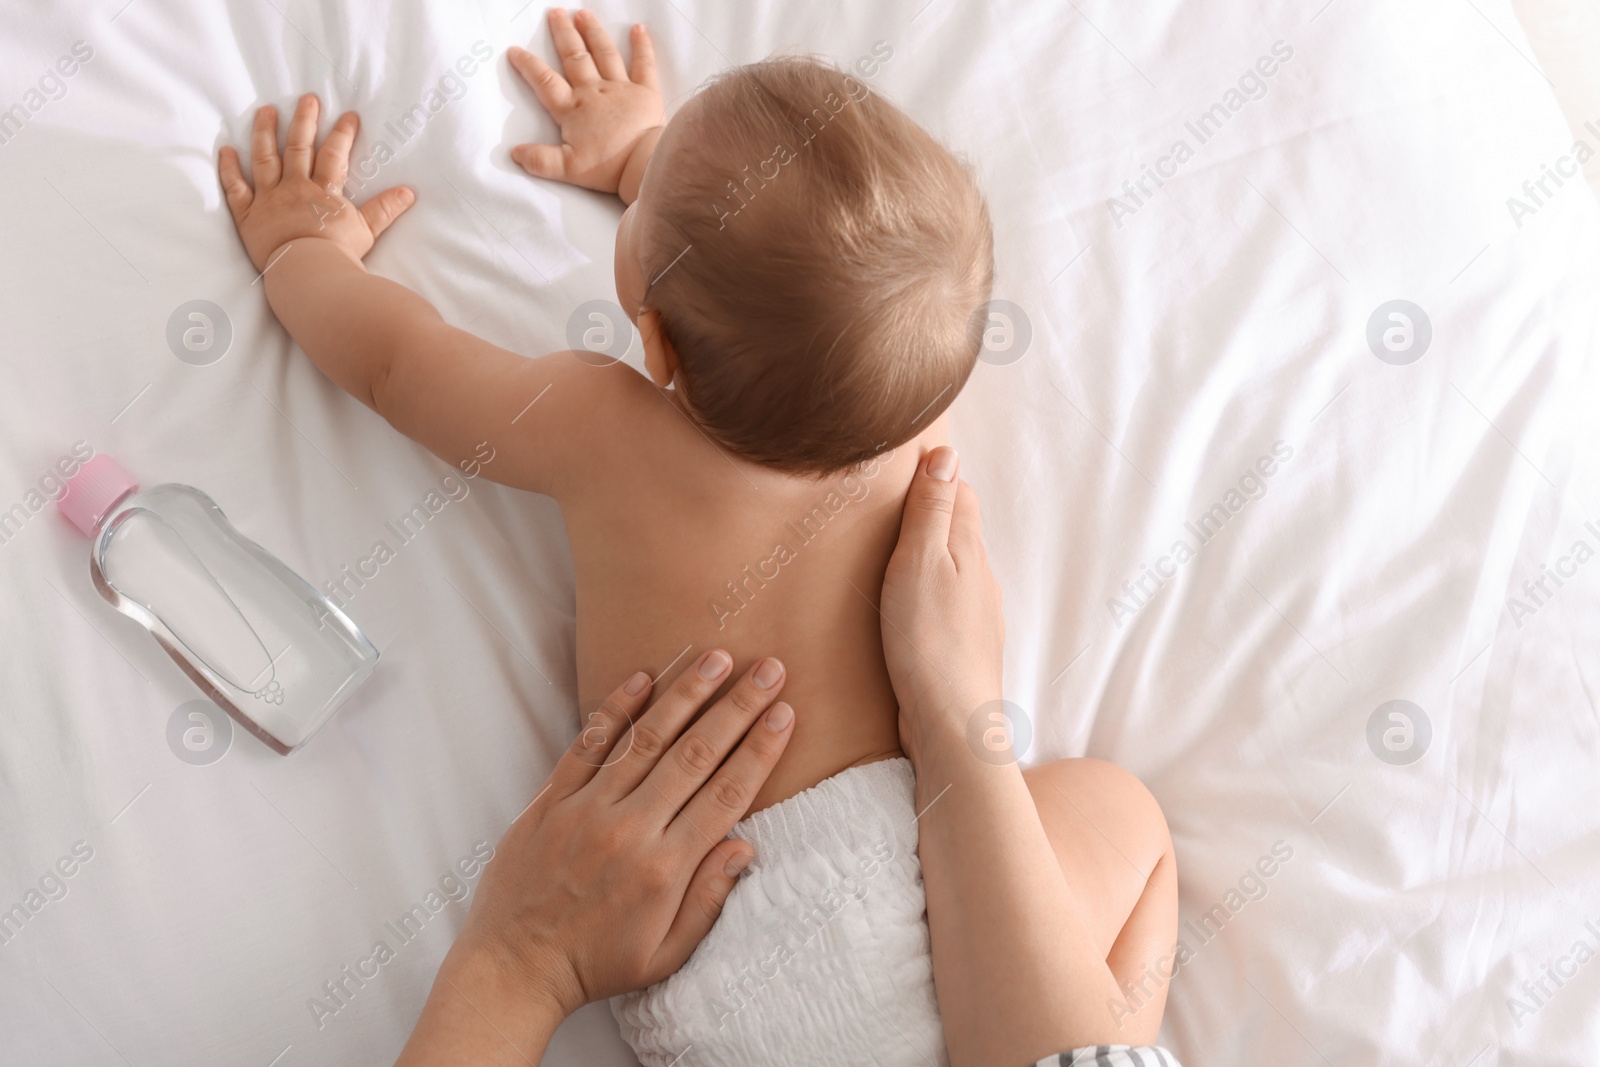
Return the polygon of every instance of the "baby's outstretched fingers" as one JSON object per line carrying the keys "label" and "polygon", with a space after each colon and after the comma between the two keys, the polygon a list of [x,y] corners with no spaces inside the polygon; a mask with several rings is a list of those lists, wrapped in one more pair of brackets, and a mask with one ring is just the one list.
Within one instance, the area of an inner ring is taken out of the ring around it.
{"label": "baby's outstretched fingers", "polygon": [[283,157],[284,172],[291,177],[309,178],[311,174],[312,159],[320,112],[320,102],[314,93],[300,97],[289,125]]}
{"label": "baby's outstretched fingers", "polygon": [[359,209],[371,232],[372,236],[375,240],[397,218],[415,202],[415,193],[407,187],[397,186],[383,191],[368,199]]}
{"label": "baby's outstretched fingers", "polygon": [[597,16],[589,10],[579,10],[573,18],[581,34],[600,76],[608,80],[628,80],[627,69],[618,50]]}
{"label": "baby's outstretched fingers", "polygon": [[513,46],[507,51],[508,58],[513,67],[534,92],[540,102],[558,122],[566,110],[571,106],[573,94],[570,85],[541,58],[525,49]]}
{"label": "baby's outstretched fingers", "polygon": [[567,80],[574,86],[582,86],[592,84],[601,80],[601,75],[584,39],[575,26],[571,16],[564,8],[553,8],[549,13],[549,22],[553,42],[560,57]]}
{"label": "baby's outstretched fingers", "polygon": [[641,24],[635,24],[632,28],[631,35],[633,56],[632,73],[631,77],[634,82],[655,91],[659,92],[658,75],[652,41],[645,26]]}
{"label": "baby's outstretched fingers", "polygon": [[537,177],[555,180],[566,180],[566,162],[571,150],[570,146],[529,143],[515,146],[511,151],[511,158],[530,174]]}
{"label": "baby's outstretched fingers", "polygon": [[330,131],[316,155],[312,176],[316,183],[331,193],[336,192],[342,187],[347,176],[350,152],[359,127],[359,117],[353,110],[341,116]]}
{"label": "baby's outstretched fingers", "polygon": [[275,107],[268,105],[257,110],[252,127],[252,181],[256,190],[261,191],[276,184],[283,172],[277,148],[277,113]]}
{"label": "baby's outstretched fingers", "polygon": [[631,80],[617,48],[593,12],[579,11],[576,18],[558,7],[548,13],[552,41],[561,60],[565,78],[536,55],[522,48],[508,48],[508,59],[561,129],[560,145],[523,144],[513,147],[510,157],[534,177],[547,178],[605,192],[622,193],[627,178],[625,200],[632,200],[656,139],[648,134],[663,125],[663,106],[655,81],[654,56],[640,26],[633,29],[635,79]]}
{"label": "baby's outstretched fingers", "polygon": [[253,201],[253,191],[243,176],[237,151],[231,146],[224,146],[219,152],[219,176],[224,195],[236,224]]}
{"label": "baby's outstretched fingers", "polygon": [[281,158],[278,151],[276,109],[266,105],[255,114],[251,138],[253,183],[245,181],[238,152],[228,146],[220,149],[218,165],[219,180],[237,231],[253,264],[263,275],[279,250],[304,237],[331,241],[357,260],[366,257],[377,236],[416,201],[413,191],[402,186],[383,191],[358,209],[343,191],[359,120],[355,112],[347,112],[336,121],[318,150],[317,131],[320,100],[310,93],[298,100]]}

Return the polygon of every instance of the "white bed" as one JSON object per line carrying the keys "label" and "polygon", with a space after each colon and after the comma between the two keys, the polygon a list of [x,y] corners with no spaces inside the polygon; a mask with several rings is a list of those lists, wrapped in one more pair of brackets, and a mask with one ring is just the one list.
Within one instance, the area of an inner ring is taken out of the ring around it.
{"label": "white bed", "polygon": [[[1570,179],[1517,221],[1506,202],[1571,151],[1598,96],[1556,92],[1507,0],[1184,4],[729,4],[608,0],[597,9],[614,30],[636,19],[652,26],[672,98],[727,65],[795,46],[849,63],[885,41],[893,55],[872,82],[974,161],[993,200],[1001,296],[1026,310],[1032,343],[1013,363],[980,365],[954,416],[966,476],[979,488],[1008,614],[1008,693],[1034,720],[1031,760],[1086,753],[1121,761],[1145,778],[1167,811],[1178,850],[1188,962],[1174,979],[1164,1038],[1190,1067],[1253,1064],[1593,1065],[1600,1050],[1600,963],[1529,994],[1547,966],[1572,972],[1575,941],[1600,949],[1599,563],[1589,562],[1527,615],[1507,603],[1600,521],[1595,323],[1600,294],[1600,212],[1584,183]],[[468,906],[449,900],[404,944],[387,927],[520,811],[573,728],[573,592],[559,512],[546,500],[476,482],[350,602],[384,657],[374,677],[307,748],[285,760],[241,734],[221,762],[191,767],[167,749],[168,718],[195,694],[174,665],[90,588],[85,542],[49,509],[28,516],[1,544],[0,909],[24,900],[63,856],[74,876],[0,947],[0,1062],[23,1064],[347,1065],[391,1061]],[[321,377],[271,318],[218,195],[215,149],[243,142],[254,107],[312,90],[367,122],[356,155],[397,148],[369,185],[411,183],[421,196],[368,262],[431,298],[451,320],[530,356],[564,346],[566,319],[583,300],[611,297],[612,200],[526,179],[506,151],[553,129],[501,58],[511,42],[547,48],[538,4],[111,1],[71,11],[10,2],[0,43],[0,109],[40,101],[0,142],[1,510],[12,508],[77,440],[117,457],[147,483],[181,480],[209,491],[241,528],[317,583],[336,577],[448,471]],[[168,315],[195,298],[224,308],[234,337],[221,361],[193,367],[167,348]],[[1426,310],[1432,345],[1408,366],[1380,361],[1365,340],[1374,309],[1401,298]],[[1133,614],[1107,605],[1218,502],[1228,521]],[[1408,766],[1380,761],[1366,740],[1374,709],[1398,698],[1424,709],[1432,741]],[[1537,0],[1520,11],[1569,71],[1594,41],[1594,8]],[[632,1064],[603,1004],[563,1027],[547,1063]],[[496,59],[443,88],[442,106],[405,145],[383,132],[480,42]],[[340,1001],[324,989],[382,940],[396,957]],[[1182,137],[1195,152],[1153,196],[1123,194]],[[1279,441],[1291,454],[1235,512],[1227,492]],[[1282,41],[1262,96],[1229,112],[1225,93]],[[1275,846],[1293,856],[1235,898],[1228,895]],[[67,79],[39,81],[81,40],[93,54]],[[1184,127],[1219,100],[1225,108],[1204,144]]]}

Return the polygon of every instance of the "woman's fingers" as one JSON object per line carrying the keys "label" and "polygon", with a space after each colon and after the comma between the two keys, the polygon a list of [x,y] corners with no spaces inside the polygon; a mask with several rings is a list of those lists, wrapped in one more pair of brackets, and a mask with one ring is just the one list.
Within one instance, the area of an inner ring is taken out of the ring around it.
{"label": "woman's fingers", "polygon": [[792,735],[795,711],[785,702],[773,705],[745,735],[744,740],[712,778],[693,797],[667,829],[668,841],[681,847],[691,849],[720,841],[747,812],[757,793],[767,779]]}
{"label": "woman's fingers", "polygon": [[[668,688],[634,723],[616,755],[609,761],[596,782],[614,802],[628,796],[642,782],[677,739],[694,716],[724,681],[732,666],[732,659],[726,651],[714,649],[705,653],[683,670]],[[669,814],[659,823],[665,826]]]}
{"label": "woman's fingers", "polygon": [[[755,664],[714,707],[690,726],[649,773],[638,793],[645,804],[661,803],[664,824],[676,815],[707,782],[762,712],[776,699],[785,679],[784,666],[777,658],[767,657]],[[727,832],[723,829],[711,841]]]}
{"label": "woman's fingers", "polygon": [[508,59],[519,75],[533,90],[540,103],[559,121],[571,105],[573,95],[571,85],[538,56],[522,48],[513,47],[508,50]]}
{"label": "woman's fingers", "polygon": [[908,548],[915,558],[937,558],[948,555],[954,508],[958,490],[955,480],[959,457],[953,448],[941,446],[930,451],[920,464],[908,489],[904,505],[900,539],[897,548]]}
{"label": "woman's fingers", "polygon": [[332,195],[338,195],[347,177],[350,153],[359,128],[359,118],[356,112],[350,110],[339,118],[316,154],[312,175],[313,180]]}
{"label": "woman's fingers", "polygon": [[553,8],[549,14],[549,23],[554,45],[561,59],[566,79],[574,86],[586,85],[600,80],[599,72],[583,38],[576,28],[569,13],[564,8]]}
{"label": "woman's fingers", "polygon": [[632,722],[639,716],[651,691],[650,675],[640,670],[615,690],[581,723],[578,735],[557,763],[549,778],[550,794],[554,800],[570,795],[588,782],[618,748],[618,743],[627,733]]}
{"label": "woman's fingers", "polygon": [[637,24],[632,28],[631,35],[633,57],[631,81],[659,92],[658,76],[653,44],[646,28],[641,24]]}
{"label": "woman's fingers", "polygon": [[718,841],[705,857],[692,877],[679,910],[667,932],[651,968],[655,974],[665,975],[677,972],[706,935],[720,914],[740,874],[753,858],[754,850],[750,843],[737,839]]}
{"label": "woman's fingers", "polygon": [[277,113],[275,108],[269,105],[257,110],[252,129],[252,180],[255,190],[263,191],[277,184],[282,172],[282,167],[277,148]]}
{"label": "woman's fingers", "polygon": [[608,80],[628,81],[628,73],[620,54],[598,17],[592,11],[580,10],[575,14],[574,19],[600,76]]}
{"label": "woman's fingers", "polygon": [[397,218],[415,202],[415,194],[407,187],[394,187],[373,196],[363,204],[359,210],[375,239]]}
{"label": "woman's fingers", "polygon": [[958,481],[950,521],[949,544],[950,552],[959,571],[970,565],[986,565],[987,559],[982,533],[980,508],[977,497],[970,485],[963,481]]}
{"label": "woman's fingers", "polygon": [[219,175],[221,186],[232,216],[237,224],[253,200],[253,192],[249,184],[244,179],[238,154],[232,146],[224,146],[219,153]]}
{"label": "woman's fingers", "polygon": [[289,125],[283,157],[284,172],[292,177],[310,178],[312,159],[320,109],[319,99],[313,94],[305,94],[299,100]]}

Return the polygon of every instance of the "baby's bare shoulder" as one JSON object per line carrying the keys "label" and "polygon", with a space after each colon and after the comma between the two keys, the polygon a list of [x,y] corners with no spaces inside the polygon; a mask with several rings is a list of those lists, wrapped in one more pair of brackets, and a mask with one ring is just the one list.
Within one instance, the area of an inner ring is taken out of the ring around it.
{"label": "baby's bare shoulder", "polygon": [[565,442],[565,471],[577,477],[561,479],[573,488],[557,496],[571,495],[616,468],[637,469],[642,458],[674,451],[686,415],[640,371],[625,363],[583,351],[563,351],[544,357],[550,368],[547,389],[527,410],[528,419],[535,416],[539,408],[548,404],[551,410],[544,416],[559,423]]}
{"label": "baby's bare shoulder", "polygon": [[543,358],[550,368],[547,398],[563,408],[564,422],[588,422],[595,434],[610,435],[617,432],[619,419],[655,420],[670,401],[643,373],[626,363],[588,352],[567,350]]}

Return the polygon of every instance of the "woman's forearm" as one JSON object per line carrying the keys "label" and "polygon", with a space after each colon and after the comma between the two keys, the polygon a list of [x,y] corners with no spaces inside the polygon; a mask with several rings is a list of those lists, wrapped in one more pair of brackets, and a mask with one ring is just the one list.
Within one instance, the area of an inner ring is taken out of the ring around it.
{"label": "woman's forearm", "polygon": [[270,307],[282,324],[328,378],[370,407],[374,407],[374,390],[401,349],[419,337],[419,327],[442,321],[437,311],[425,299],[401,285],[368,272],[361,262],[334,242],[319,237],[304,237],[291,241],[273,254],[263,278]]}
{"label": "woman's forearm", "polygon": [[1049,842],[1020,769],[1014,764],[996,765],[977,758],[967,743],[961,715],[938,715],[923,720],[950,724],[924,731],[915,754],[920,857],[924,875],[936,990],[948,1049],[953,1067],[1018,1067],[1094,1039],[1084,1035],[1115,1034],[1106,1006],[1118,993],[1109,968],[1074,948],[1087,942],[1087,930]]}

